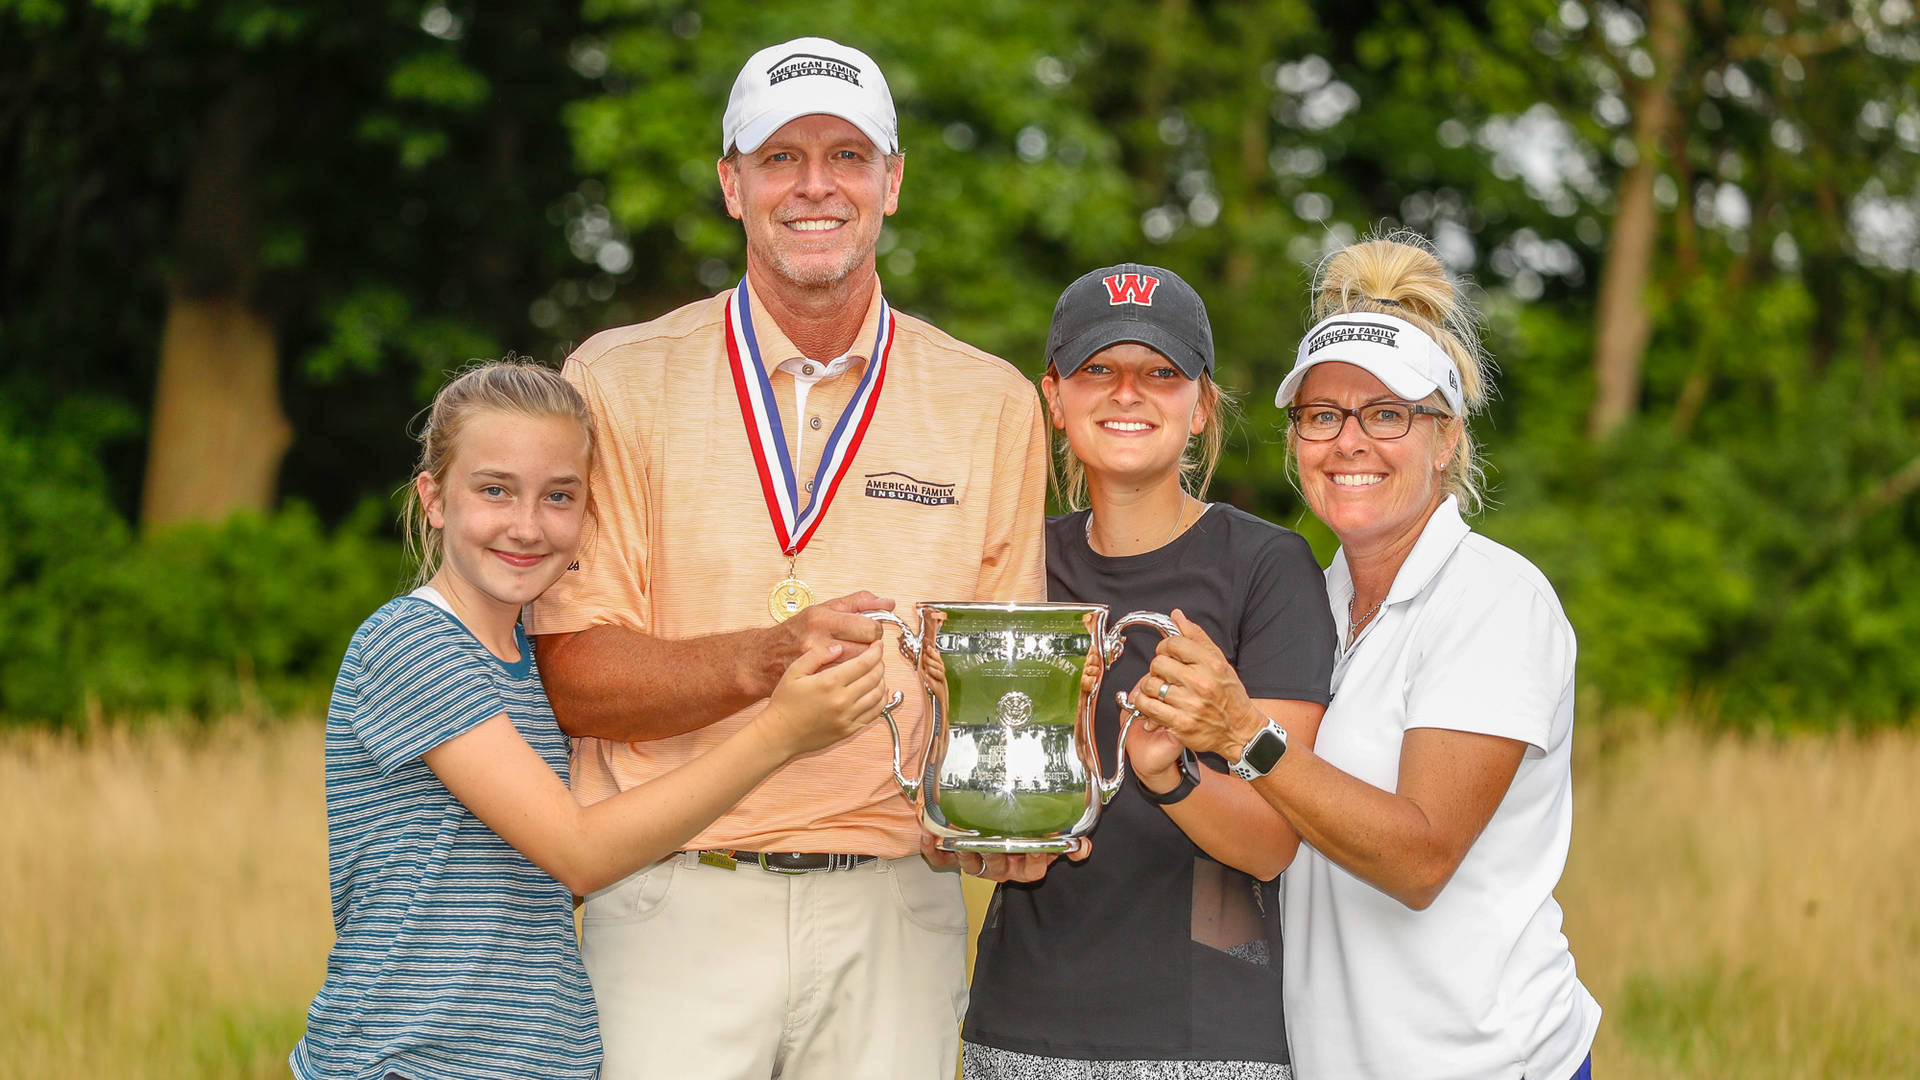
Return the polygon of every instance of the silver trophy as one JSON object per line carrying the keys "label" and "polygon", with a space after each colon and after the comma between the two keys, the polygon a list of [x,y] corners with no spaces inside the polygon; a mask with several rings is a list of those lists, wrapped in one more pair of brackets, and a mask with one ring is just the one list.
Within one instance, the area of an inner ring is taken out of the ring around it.
{"label": "silver trophy", "polygon": [[894,775],[904,797],[916,808],[922,826],[947,851],[1058,854],[1073,850],[1125,778],[1124,741],[1137,712],[1126,707],[1112,780],[1106,777],[1094,736],[1094,708],[1104,672],[1121,653],[1125,628],[1144,624],[1167,636],[1179,633],[1167,615],[1133,611],[1107,627],[1109,608],[1095,603],[917,603],[918,630],[891,612],[865,613],[900,630],[900,649],[917,671],[927,702],[927,739],[912,779],[902,769],[902,737],[892,714],[902,695],[894,693],[882,711],[892,735]]}

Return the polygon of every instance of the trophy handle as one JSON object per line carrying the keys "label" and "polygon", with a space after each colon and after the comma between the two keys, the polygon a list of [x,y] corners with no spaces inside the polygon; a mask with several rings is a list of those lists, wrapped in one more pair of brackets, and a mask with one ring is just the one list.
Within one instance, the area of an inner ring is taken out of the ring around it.
{"label": "trophy handle", "polygon": [[[910,802],[917,800],[922,784],[920,780],[907,778],[902,769],[902,749],[900,733],[892,711],[901,704],[903,698],[901,692],[893,691],[880,709],[889,731],[892,747],[892,771],[902,795]],[[900,618],[888,610],[873,610],[860,613],[878,622],[895,626],[900,632],[899,648],[903,656],[917,668],[919,662],[922,644],[920,637]],[[929,724],[928,740],[917,775],[924,775],[926,758],[931,754],[934,734]]]}
{"label": "trophy handle", "polygon": [[[1109,666],[1118,659],[1123,647],[1123,631],[1132,626],[1143,625],[1159,631],[1163,637],[1181,636],[1177,626],[1168,616],[1153,612],[1137,611],[1126,614],[1115,621],[1102,643],[1102,658]],[[1098,776],[1101,803],[1106,805],[1117,792],[1124,781],[1127,769],[1125,750],[1125,743],[1132,724],[1142,714],[1131,703],[1125,690],[1116,691],[1116,700],[1123,715],[1121,727],[1115,749],[1116,769],[1114,777],[1110,780],[1103,775]]]}

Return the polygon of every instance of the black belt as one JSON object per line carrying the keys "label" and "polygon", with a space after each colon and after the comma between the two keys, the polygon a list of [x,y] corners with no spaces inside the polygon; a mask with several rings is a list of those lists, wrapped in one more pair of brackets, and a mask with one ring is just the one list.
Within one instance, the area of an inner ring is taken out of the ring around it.
{"label": "black belt", "polygon": [[695,852],[699,862],[731,870],[740,865],[754,866],[773,873],[802,874],[847,870],[878,860],[877,856],[834,853],[774,852],[759,852],[725,849],[710,849]]}

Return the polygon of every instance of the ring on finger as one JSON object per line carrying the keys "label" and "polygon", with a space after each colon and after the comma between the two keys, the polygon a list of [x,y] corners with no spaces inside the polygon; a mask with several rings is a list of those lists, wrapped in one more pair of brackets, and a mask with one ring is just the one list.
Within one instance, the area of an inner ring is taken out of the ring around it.
{"label": "ring on finger", "polygon": [[1170,682],[1164,681],[1156,693],[1156,698],[1164,703],[1170,690]]}

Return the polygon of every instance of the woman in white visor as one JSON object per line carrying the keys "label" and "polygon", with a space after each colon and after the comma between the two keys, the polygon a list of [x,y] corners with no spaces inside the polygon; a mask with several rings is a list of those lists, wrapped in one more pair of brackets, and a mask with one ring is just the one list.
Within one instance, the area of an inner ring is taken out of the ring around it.
{"label": "woman in white visor", "polygon": [[1471,531],[1463,515],[1477,509],[1480,472],[1465,421],[1486,399],[1486,372],[1472,313],[1424,238],[1401,233],[1350,245],[1324,262],[1314,288],[1315,319],[1276,398],[1290,416],[1289,448],[1304,499],[1342,543],[1325,576],[1338,639],[1330,705],[1309,748],[1259,710],[1206,641],[1191,635],[1163,642],[1143,684],[1167,683],[1166,693],[1134,696],[1143,713],[1194,750],[1221,754],[1295,829],[1304,841],[1286,877],[1283,923],[1285,1008],[1295,1070],[1301,1078],[1418,1076],[1428,1080],[1588,1080],[1600,1008],[1577,978],[1553,891],[1563,871],[1571,834],[1570,750],[1574,705],[1575,637],[1549,582],[1526,558]]}

